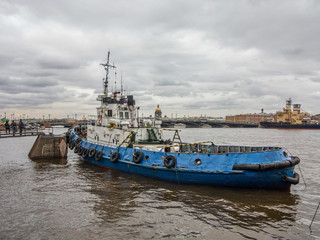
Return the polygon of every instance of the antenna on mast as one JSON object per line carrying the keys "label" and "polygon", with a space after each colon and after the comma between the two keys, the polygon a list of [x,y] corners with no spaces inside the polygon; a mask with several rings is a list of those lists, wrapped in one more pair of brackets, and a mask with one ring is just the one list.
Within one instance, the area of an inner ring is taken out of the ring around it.
{"label": "antenna on mast", "polygon": [[121,72],[121,96],[123,93],[123,88],[122,75],[122,70]]}
{"label": "antenna on mast", "polygon": [[110,55],[110,51],[109,49],[107,57],[107,61],[108,62],[99,64],[101,65],[105,68],[106,72],[106,76],[104,80],[103,78],[104,82],[104,93],[107,94],[108,94],[108,82],[109,78],[108,76],[109,72],[109,68],[115,68],[117,67],[113,65],[115,64],[111,65],[109,62]]}
{"label": "antenna on mast", "polygon": [[117,71],[115,71],[115,93],[117,90],[116,84],[117,82]]}

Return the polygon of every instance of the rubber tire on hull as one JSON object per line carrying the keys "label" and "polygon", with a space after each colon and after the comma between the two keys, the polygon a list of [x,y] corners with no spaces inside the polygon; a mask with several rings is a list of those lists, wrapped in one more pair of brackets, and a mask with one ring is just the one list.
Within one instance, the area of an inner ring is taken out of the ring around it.
{"label": "rubber tire on hull", "polygon": [[164,160],[164,164],[167,168],[171,168],[175,166],[176,162],[176,158],[174,156],[170,155],[168,155]]}
{"label": "rubber tire on hull", "polygon": [[75,142],[71,140],[71,143],[70,141],[69,146],[70,150],[73,150],[75,146]]}
{"label": "rubber tire on hull", "polygon": [[78,156],[79,154],[81,156],[84,151],[84,147],[80,147],[78,152]]}
{"label": "rubber tire on hull", "polygon": [[103,151],[98,151],[100,152],[96,152],[95,156],[95,160],[98,161],[100,161],[103,155]]}
{"label": "rubber tire on hull", "polygon": [[138,151],[134,153],[133,156],[133,162],[136,163],[140,163],[144,158],[144,154],[140,151]]}
{"label": "rubber tire on hull", "polygon": [[112,162],[114,162],[119,161],[117,160],[121,157],[120,156],[119,152],[113,152],[110,158],[111,163]]}
{"label": "rubber tire on hull", "polygon": [[80,146],[76,145],[78,146],[75,146],[74,151],[74,153],[78,153],[80,149]]}
{"label": "rubber tire on hull", "polygon": [[82,152],[82,157],[86,158],[87,157],[89,153],[89,149],[84,149],[83,154]]}
{"label": "rubber tire on hull", "polygon": [[96,149],[94,148],[92,149],[90,149],[89,152],[88,156],[90,157],[94,157],[96,153]]}

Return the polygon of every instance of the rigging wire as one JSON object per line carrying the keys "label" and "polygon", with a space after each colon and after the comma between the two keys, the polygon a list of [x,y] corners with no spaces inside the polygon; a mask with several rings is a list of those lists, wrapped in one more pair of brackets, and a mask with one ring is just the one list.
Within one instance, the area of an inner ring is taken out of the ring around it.
{"label": "rigging wire", "polygon": [[320,200],[319,203],[317,207],[316,211],[314,215],[310,225],[309,224],[309,228],[311,231],[311,227],[314,221],[316,215],[318,211],[320,204]]}

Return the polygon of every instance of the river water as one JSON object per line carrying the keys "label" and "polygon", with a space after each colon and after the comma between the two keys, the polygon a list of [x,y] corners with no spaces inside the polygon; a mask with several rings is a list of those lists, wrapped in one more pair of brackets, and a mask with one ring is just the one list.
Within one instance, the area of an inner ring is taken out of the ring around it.
{"label": "river water", "polygon": [[[206,186],[181,185],[115,171],[102,169],[82,162],[80,157],[69,150],[67,161],[31,161],[27,155],[35,140],[35,137],[0,139],[0,239],[177,239],[320,239],[320,209],[310,230],[309,226],[320,201],[320,146],[320,131],[312,130],[285,130],[263,129],[219,128],[217,129],[183,129],[181,135],[184,141],[199,141],[212,140],[217,144],[229,144],[283,146],[293,155],[299,156],[301,160],[300,169],[296,166],[296,170],[300,175],[300,184],[292,186],[289,191],[226,188]],[[301,176],[302,171],[306,186]]]}

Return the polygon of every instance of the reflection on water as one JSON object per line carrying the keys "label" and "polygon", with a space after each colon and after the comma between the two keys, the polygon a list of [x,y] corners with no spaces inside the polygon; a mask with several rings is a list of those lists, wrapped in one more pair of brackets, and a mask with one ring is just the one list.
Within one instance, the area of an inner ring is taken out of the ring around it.
{"label": "reflection on water", "polygon": [[223,188],[177,184],[170,183],[116,171],[102,169],[85,163],[73,152],[69,152],[68,160],[42,160],[32,161],[26,158],[34,140],[29,138],[7,139],[0,144],[0,183],[1,190],[0,199],[0,239],[146,239],[171,239],[175,238],[192,239],[320,239],[320,214],[315,218],[312,234],[308,228],[319,201],[320,189],[319,183],[320,167],[319,159],[320,151],[318,147],[320,136],[314,132],[292,132],[264,131],[260,129],[213,129],[199,130],[185,129],[184,138],[191,139],[207,140],[210,136],[218,139],[220,143],[230,144],[240,142],[256,145],[263,142],[267,145],[278,145],[287,147],[289,151],[301,158],[301,168],[307,183],[307,188],[302,184],[294,186],[287,191]]}
{"label": "reflection on water", "polygon": [[[275,234],[263,229],[270,227],[281,228],[282,222],[294,222],[296,217],[296,206],[299,201],[299,196],[286,191],[257,190],[249,189],[216,188],[208,186],[200,186],[182,185],[167,183],[139,176],[133,176],[129,174],[110,170],[105,171],[84,163],[81,169],[91,186],[88,191],[98,197],[93,208],[101,220],[105,222],[115,222],[126,225],[128,220],[135,216],[134,226],[144,226],[149,223],[149,228],[155,228],[160,223],[164,228],[168,227],[168,231],[172,226],[163,225],[162,221],[166,219],[177,218],[181,220],[187,216],[195,220],[198,224],[208,226],[212,228],[222,228],[236,234],[245,235],[248,233],[242,233],[242,229],[248,229],[252,232],[265,232],[268,236]],[[148,221],[149,217],[145,215],[153,215],[153,221]],[[178,237],[182,234],[176,233],[170,236]],[[153,237],[163,237],[159,232],[159,235],[151,235]],[[275,236],[279,236],[276,231]],[[157,233],[156,228],[154,233]]]}
{"label": "reflection on water", "polygon": [[63,158],[55,158],[51,159],[34,159],[30,161],[32,161],[36,163],[37,163],[36,167],[40,167],[44,166],[44,167],[51,164],[62,165],[66,165],[67,163],[67,159]]}

